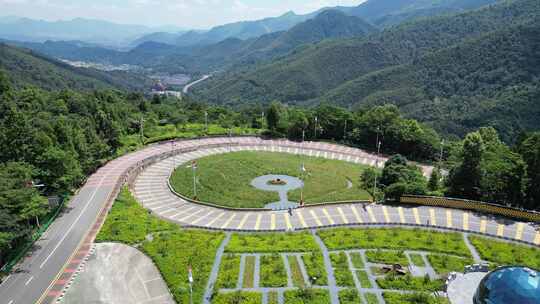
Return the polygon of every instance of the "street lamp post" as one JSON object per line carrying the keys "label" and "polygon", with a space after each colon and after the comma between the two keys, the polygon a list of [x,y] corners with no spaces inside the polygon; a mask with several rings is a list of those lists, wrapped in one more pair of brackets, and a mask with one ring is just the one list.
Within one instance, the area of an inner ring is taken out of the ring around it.
{"label": "street lamp post", "polygon": [[316,139],[317,135],[317,126],[318,118],[319,117],[315,116],[315,120],[314,133],[314,139]]}
{"label": "street lamp post", "polygon": [[442,165],[443,154],[444,150],[443,152],[444,146],[444,138],[441,142],[441,148],[439,162],[439,169],[440,169]]}
{"label": "street lamp post", "polygon": [[139,124],[140,126],[140,139],[142,144],[144,145],[144,121],[145,121],[143,116],[141,116]]}
{"label": "street lamp post", "polygon": [[302,134],[301,153],[302,160],[301,173],[301,182],[302,180],[301,193],[300,206],[303,206],[304,202],[303,197],[303,191],[305,183],[304,180],[305,165],[304,162],[304,146],[305,134],[305,130],[302,130]]}
{"label": "street lamp post", "polygon": [[194,198],[197,199],[197,195],[196,180],[196,175],[197,163],[198,162],[194,161],[192,163],[193,182],[193,188]]}
{"label": "street lamp post", "polygon": [[[376,160],[376,169],[378,169],[379,154],[380,150],[381,143],[379,140],[379,133],[380,129],[381,128],[377,127],[376,144],[377,151]],[[374,180],[373,193],[373,199],[374,201],[376,200],[376,196],[377,178],[377,172],[375,172]]]}
{"label": "street lamp post", "polygon": [[263,112],[261,112],[261,129],[264,129],[264,119],[265,113]]}
{"label": "street lamp post", "polygon": [[205,116],[205,129],[208,134],[208,113],[206,110],[204,114]]}
{"label": "street lamp post", "polygon": [[171,143],[171,155],[173,159],[173,172],[176,167],[176,164],[174,152],[175,148],[175,143],[173,140]]}

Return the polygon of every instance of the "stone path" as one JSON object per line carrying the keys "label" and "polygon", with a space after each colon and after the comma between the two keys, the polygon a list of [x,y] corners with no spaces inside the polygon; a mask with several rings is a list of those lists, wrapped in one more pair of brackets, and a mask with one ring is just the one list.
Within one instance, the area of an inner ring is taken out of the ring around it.
{"label": "stone path", "polygon": [[207,284],[206,290],[204,296],[203,303],[210,304],[210,300],[219,271],[219,267],[223,256],[224,250],[230,239],[231,235],[230,233],[227,233],[226,236],[220,245],[216,254],[210,275]]}
{"label": "stone path", "polygon": [[322,252],[324,263],[325,269],[327,273],[329,290],[331,302],[333,304],[339,304],[338,291],[333,269],[331,262],[330,257],[328,250],[326,246],[317,234],[313,230],[311,235],[313,235]]}
{"label": "stone path", "polygon": [[[188,141],[181,144],[194,148],[194,150],[180,154],[173,158],[168,158],[149,166],[137,178],[133,186],[135,196],[144,206],[163,218],[184,226],[234,231],[278,231],[295,230],[347,225],[403,225],[458,230],[517,240],[540,246],[540,233],[533,224],[487,216],[474,212],[454,209],[422,206],[416,207],[380,205],[372,204],[347,204],[310,206],[293,210],[295,215],[291,217],[284,211],[241,211],[205,206],[189,202],[172,193],[168,185],[168,179],[174,167],[205,156],[234,151],[269,151],[305,155],[335,159],[368,165],[375,165],[376,161],[374,156],[361,150],[330,144],[307,142],[303,144],[286,141],[266,141],[256,138],[233,138],[224,142],[220,138]],[[423,167],[424,174],[429,174],[431,167]],[[384,159],[380,160],[379,167],[384,166]]]}

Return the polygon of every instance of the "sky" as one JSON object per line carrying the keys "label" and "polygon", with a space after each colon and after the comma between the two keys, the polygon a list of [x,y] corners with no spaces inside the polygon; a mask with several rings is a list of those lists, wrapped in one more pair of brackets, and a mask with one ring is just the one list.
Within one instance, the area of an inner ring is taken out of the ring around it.
{"label": "sky", "polygon": [[139,24],[153,26],[173,25],[191,29],[203,29],[227,23],[244,20],[253,20],[280,15],[291,10],[298,14],[304,14],[328,6],[356,6],[365,0],[0,0],[0,14],[4,16],[15,16],[46,20],[50,21],[72,19],[77,17],[106,20],[126,24]]}

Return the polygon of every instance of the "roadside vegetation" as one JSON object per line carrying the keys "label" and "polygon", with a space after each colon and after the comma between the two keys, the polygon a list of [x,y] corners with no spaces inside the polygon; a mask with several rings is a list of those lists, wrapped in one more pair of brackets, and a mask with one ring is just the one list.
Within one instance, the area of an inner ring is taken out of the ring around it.
{"label": "roadside vegetation", "polygon": [[[251,185],[251,181],[256,177],[269,174],[280,174],[294,176],[302,179],[305,183],[303,193],[306,204],[334,201],[353,200],[367,200],[371,198],[361,182],[360,175],[368,166],[341,161],[313,157],[293,155],[286,153],[258,152],[243,151],[204,157],[197,160],[197,175],[198,185],[197,192],[199,200],[229,207],[259,208],[268,203],[279,201],[278,192],[265,191],[257,189]],[[193,197],[193,173],[190,166],[179,166],[171,177],[171,184],[176,191],[188,197]],[[292,201],[299,201],[301,197],[301,188],[288,192],[288,199]],[[301,169],[303,162],[307,172],[303,174]]]}

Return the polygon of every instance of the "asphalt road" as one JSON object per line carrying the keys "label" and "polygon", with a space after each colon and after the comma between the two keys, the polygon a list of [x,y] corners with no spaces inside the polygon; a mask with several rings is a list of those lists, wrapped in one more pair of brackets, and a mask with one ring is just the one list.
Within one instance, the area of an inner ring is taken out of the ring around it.
{"label": "asphalt road", "polygon": [[196,81],[190,83],[185,86],[184,85],[183,92],[185,94],[187,94],[190,88],[194,85],[196,85],[196,84],[206,80],[207,79],[211,77],[211,75],[204,75],[202,78]]}

